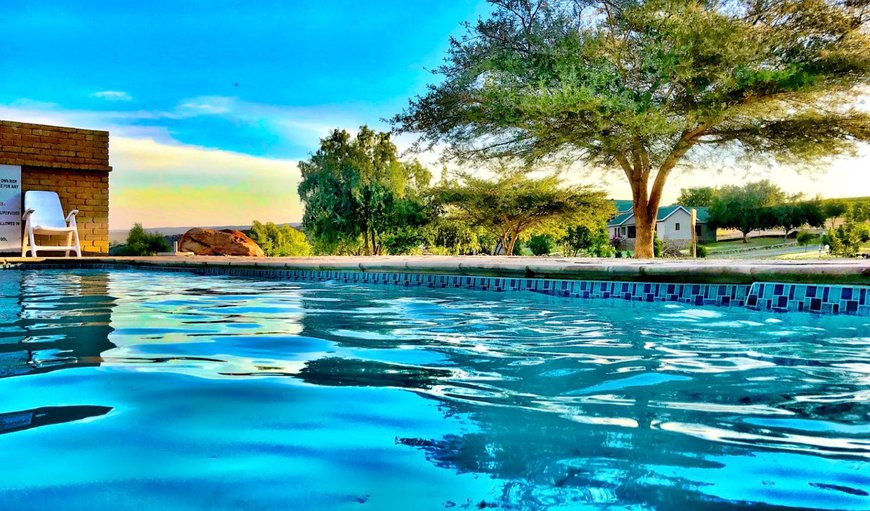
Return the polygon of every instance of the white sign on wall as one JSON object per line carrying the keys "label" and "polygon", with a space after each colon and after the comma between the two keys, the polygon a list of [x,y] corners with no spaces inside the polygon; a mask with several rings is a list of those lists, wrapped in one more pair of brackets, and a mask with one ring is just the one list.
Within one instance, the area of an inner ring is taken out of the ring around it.
{"label": "white sign on wall", "polygon": [[0,252],[21,252],[21,208],[22,204],[21,181],[21,166],[0,165]]}

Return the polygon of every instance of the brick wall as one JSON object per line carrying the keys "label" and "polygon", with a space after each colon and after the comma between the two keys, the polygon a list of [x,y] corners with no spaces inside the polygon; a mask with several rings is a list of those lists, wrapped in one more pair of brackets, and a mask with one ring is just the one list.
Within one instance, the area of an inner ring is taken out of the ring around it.
{"label": "brick wall", "polygon": [[[109,132],[32,124],[0,120],[0,164],[17,165],[22,167],[22,193],[31,190],[49,190],[58,192],[65,213],[73,209],[78,209],[77,222],[83,252],[92,254],[108,252],[108,210],[109,188]],[[66,240],[59,237],[50,241],[44,237],[40,237],[38,244],[62,245]]]}
{"label": "brick wall", "polygon": [[108,150],[109,132],[62,127],[58,127],[7,121],[0,121],[0,160],[1,164],[83,170],[110,171]]}
{"label": "brick wall", "polygon": [[[65,214],[74,208],[79,210],[76,220],[83,253],[108,253],[108,176],[107,172],[50,169],[25,166],[22,170],[22,193],[31,190],[50,190],[58,192]],[[40,237],[37,243],[48,245],[65,245],[65,237],[54,237],[48,238]]]}

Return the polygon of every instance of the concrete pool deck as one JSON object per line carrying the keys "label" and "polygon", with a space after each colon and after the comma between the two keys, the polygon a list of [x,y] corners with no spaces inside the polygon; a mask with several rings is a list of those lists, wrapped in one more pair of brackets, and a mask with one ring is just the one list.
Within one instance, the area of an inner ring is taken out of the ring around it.
{"label": "concrete pool deck", "polygon": [[46,268],[55,265],[114,265],[150,267],[228,267],[288,270],[371,272],[537,278],[575,280],[597,280],[643,282],[703,283],[742,283],[766,282],[870,285],[870,261],[838,259],[809,261],[725,260],[690,260],[662,259],[656,260],[480,256],[417,256],[266,258],[203,256],[154,256],[150,257],[125,257],[41,258],[0,257],[0,265]]}

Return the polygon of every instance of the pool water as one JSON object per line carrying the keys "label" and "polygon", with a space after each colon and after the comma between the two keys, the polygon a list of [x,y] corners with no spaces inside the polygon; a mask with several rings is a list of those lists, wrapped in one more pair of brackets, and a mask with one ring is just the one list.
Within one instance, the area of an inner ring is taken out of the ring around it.
{"label": "pool water", "polygon": [[666,510],[743,509],[870,509],[870,318],[764,313],[740,309],[602,300],[565,299],[537,294],[257,280],[162,271],[0,271],[0,509],[411,509],[550,509]]}

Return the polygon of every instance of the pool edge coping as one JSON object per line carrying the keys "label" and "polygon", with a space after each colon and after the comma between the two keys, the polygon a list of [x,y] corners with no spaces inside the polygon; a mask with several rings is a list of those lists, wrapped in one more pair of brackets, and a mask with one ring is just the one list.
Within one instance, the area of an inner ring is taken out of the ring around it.
{"label": "pool edge coping", "polygon": [[641,281],[551,278],[541,276],[499,275],[493,276],[460,274],[443,272],[397,271],[367,269],[363,271],[354,268],[322,269],[302,268],[279,264],[258,265],[244,264],[205,264],[164,264],[159,258],[145,262],[134,259],[104,261],[93,259],[87,261],[72,258],[52,260],[50,264],[36,260],[20,263],[13,267],[28,270],[57,269],[111,269],[167,271],[179,271],[202,275],[222,275],[273,280],[306,281],[334,281],[351,284],[367,284],[477,290],[496,292],[532,292],[568,299],[614,299],[628,301],[681,303],[700,306],[738,307],[751,310],[774,312],[808,312],[813,314],[870,317],[870,286],[859,284],[766,281],[744,282],[663,282]]}
{"label": "pool edge coping", "polygon": [[635,282],[712,284],[750,284],[759,282],[845,285],[870,285],[870,262],[856,261],[837,261],[813,263],[786,263],[710,261],[704,263],[677,261],[629,261],[575,259],[444,257],[422,256],[418,257],[276,258],[154,256],[148,257],[26,258],[0,258],[0,265],[38,264],[42,266],[75,264],[86,265],[112,264],[151,267],[224,267],[310,271],[388,272],[414,274],[439,274],[487,277]]}

